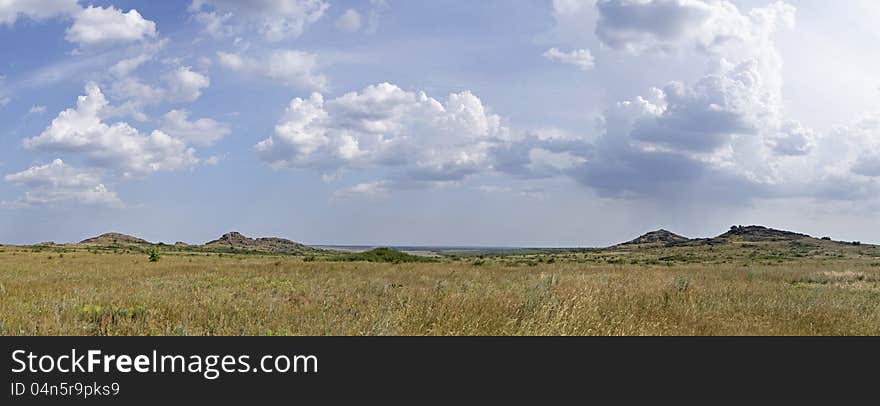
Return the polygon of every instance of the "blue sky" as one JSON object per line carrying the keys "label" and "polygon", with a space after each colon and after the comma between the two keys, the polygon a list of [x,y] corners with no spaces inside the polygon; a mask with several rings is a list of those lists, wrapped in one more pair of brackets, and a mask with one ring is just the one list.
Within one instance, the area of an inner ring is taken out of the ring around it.
{"label": "blue sky", "polygon": [[845,239],[880,242],[876,234],[880,163],[880,81],[875,48],[880,7],[874,2],[671,0],[442,1],[206,0],[188,2],[17,0],[0,5],[0,240],[7,243],[70,242],[108,231],[125,232],[155,241],[201,243],[233,229],[254,236],[280,236],[313,244],[585,246],[610,244],[661,226],[692,237],[719,234],[732,224],[759,224]]}

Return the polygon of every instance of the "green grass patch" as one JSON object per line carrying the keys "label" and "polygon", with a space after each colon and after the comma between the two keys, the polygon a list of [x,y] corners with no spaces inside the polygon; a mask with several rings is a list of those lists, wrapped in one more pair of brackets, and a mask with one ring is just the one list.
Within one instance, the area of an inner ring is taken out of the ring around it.
{"label": "green grass patch", "polygon": [[346,261],[351,262],[360,261],[382,263],[402,263],[425,262],[437,262],[431,258],[418,256],[409,254],[389,248],[377,248],[372,250],[364,252],[343,255],[333,259],[340,261]]}

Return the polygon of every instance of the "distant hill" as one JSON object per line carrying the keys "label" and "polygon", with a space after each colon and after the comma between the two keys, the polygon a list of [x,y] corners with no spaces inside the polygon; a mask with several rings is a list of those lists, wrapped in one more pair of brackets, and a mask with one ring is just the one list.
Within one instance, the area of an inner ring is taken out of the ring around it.
{"label": "distant hill", "polygon": [[303,244],[281,238],[272,237],[262,238],[250,238],[243,235],[238,232],[231,232],[225,234],[218,239],[207,243],[202,247],[209,248],[216,248],[275,253],[293,253],[312,252],[317,250]]}
{"label": "distant hill", "polygon": [[[230,232],[215,240],[202,245],[192,245],[179,241],[172,246],[177,249],[188,250],[204,250],[211,251],[215,250],[226,251],[230,250],[285,254],[297,254],[321,251],[302,244],[282,238],[249,238],[237,232]],[[165,245],[161,243],[155,244],[143,239],[124,234],[115,233],[108,233],[81,241],[80,245],[102,246],[119,245]]]}
{"label": "distant hill", "polygon": [[119,233],[112,232],[110,233],[106,233],[99,236],[87,239],[80,242],[79,244],[100,245],[130,244],[151,244],[150,242],[136,237]]}
{"label": "distant hill", "polygon": [[671,232],[666,230],[660,229],[662,230],[653,231],[645,234],[633,240],[621,244],[619,245],[626,246],[651,245],[673,245],[689,241],[690,239]]}
{"label": "distant hill", "polygon": [[716,237],[692,239],[664,230],[650,232],[630,241],[613,246],[612,248],[627,248],[631,249],[643,247],[647,248],[661,246],[665,247],[686,246],[720,245],[741,242],[774,242],[795,241],[807,239],[819,241],[817,239],[806,234],[774,229],[762,226],[750,225],[752,226],[732,226],[730,230]]}
{"label": "distant hill", "polygon": [[758,242],[781,241],[792,241],[812,237],[808,235],[789,231],[778,230],[761,226],[733,226],[729,231],[715,238],[732,241]]}

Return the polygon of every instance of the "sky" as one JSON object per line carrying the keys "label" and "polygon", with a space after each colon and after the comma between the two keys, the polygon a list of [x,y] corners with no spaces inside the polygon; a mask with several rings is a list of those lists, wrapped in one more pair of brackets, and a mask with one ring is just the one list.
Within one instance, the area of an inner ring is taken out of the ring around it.
{"label": "sky", "polygon": [[233,230],[252,236],[278,236],[310,244],[492,246],[602,246],[626,240],[661,227],[691,237],[715,236],[735,225],[758,224],[838,239],[880,243],[880,53],[876,52],[880,6],[876,1],[640,0],[407,1],[397,0],[241,0],[143,1],[12,0],[0,2],[0,241],[5,243],[72,242],[113,230],[153,241],[203,243]]}

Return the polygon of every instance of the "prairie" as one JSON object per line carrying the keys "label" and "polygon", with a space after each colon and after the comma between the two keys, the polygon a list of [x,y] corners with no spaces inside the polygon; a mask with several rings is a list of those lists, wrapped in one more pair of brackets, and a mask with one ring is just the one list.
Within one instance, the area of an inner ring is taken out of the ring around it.
{"label": "prairie", "polygon": [[165,249],[154,262],[140,249],[100,249],[78,246],[0,248],[0,334],[7,335],[880,335],[880,248],[812,240],[808,242],[734,243],[718,246],[653,247],[634,249],[581,250],[457,256],[411,262],[402,257],[387,263],[360,257],[203,252]]}

